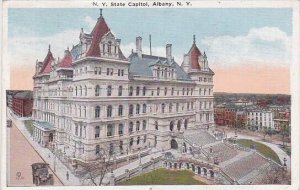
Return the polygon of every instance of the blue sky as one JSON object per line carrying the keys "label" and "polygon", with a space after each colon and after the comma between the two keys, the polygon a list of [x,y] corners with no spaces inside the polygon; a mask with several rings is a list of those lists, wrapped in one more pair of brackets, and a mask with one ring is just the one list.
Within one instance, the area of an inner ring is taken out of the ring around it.
{"label": "blue sky", "polygon": [[[222,65],[221,61],[226,57],[229,62],[274,61],[288,58],[290,54],[289,49],[289,40],[292,34],[292,9],[211,9],[204,8],[200,9],[104,9],[103,14],[109,26],[112,30],[116,37],[122,39],[121,43],[124,47],[125,54],[129,52],[129,49],[134,48],[135,36],[143,36],[144,51],[149,51],[148,44],[148,35],[152,34],[152,45],[158,54],[164,55],[163,49],[166,43],[172,43],[175,58],[180,59],[176,61],[181,63],[182,55],[188,51],[192,43],[192,36],[194,33],[197,37],[197,43],[201,50],[205,50],[212,61]],[[65,47],[78,43],[78,37],[81,26],[86,32],[90,32],[99,15],[99,9],[34,9],[9,9],[8,16],[9,46],[9,53],[16,55],[15,51],[32,48],[33,50],[28,52],[35,59],[43,59],[43,55],[40,51],[44,47],[44,55],[48,47],[46,43],[51,43],[58,55],[62,55]],[[243,55],[251,52],[252,55],[248,57]],[[35,55],[33,49],[39,50]],[[25,60],[21,56],[20,60]],[[284,60],[285,63],[290,60]]]}

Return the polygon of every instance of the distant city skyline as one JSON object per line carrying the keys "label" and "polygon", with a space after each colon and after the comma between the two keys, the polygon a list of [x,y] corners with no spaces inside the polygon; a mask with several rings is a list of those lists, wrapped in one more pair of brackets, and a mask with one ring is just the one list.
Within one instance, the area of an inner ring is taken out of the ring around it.
{"label": "distant city skyline", "polygon": [[[184,55],[189,49],[192,43],[192,36],[196,34],[196,41],[201,51],[205,51],[208,57],[209,65],[215,72],[215,92],[274,93],[290,94],[290,73],[292,22],[292,9],[208,9],[104,9],[103,14],[112,31],[121,40],[121,48],[126,57],[130,54],[131,49],[135,49],[135,36],[143,36],[143,52],[149,54],[149,34],[152,34],[152,49],[154,55],[165,56],[165,44],[172,43],[175,61],[181,64]],[[8,43],[9,63],[11,67],[11,89],[32,89],[32,79],[36,59],[43,60],[47,52],[48,44],[51,44],[51,50],[56,58],[62,56],[65,49],[79,42],[80,27],[89,33],[95,24],[100,12],[96,9],[8,9]]]}

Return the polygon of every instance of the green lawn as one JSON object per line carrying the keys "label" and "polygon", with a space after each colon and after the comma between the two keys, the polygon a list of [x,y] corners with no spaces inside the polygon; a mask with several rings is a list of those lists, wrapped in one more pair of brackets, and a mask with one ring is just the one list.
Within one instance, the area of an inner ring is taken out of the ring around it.
{"label": "green lawn", "polygon": [[237,143],[245,147],[251,148],[250,147],[251,145],[255,145],[257,151],[266,157],[270,158],[278,163],[280,163],[280,160],[278,156],[272,149],[265,145],[261,143],[246,139],[239,139],[238,138]]}
{"label": "green lawn", "polygon": [[134,177],[128,180],[122,182],[116,185],[206,185],[206,183],[197,180],[193,178],[194,174],[190,171],[185,170],[173,171],[161,168],[151,172]]}
{"label": "green lawn", "polygon": [[26,120],[24,123],[26,128],[32,136],[33,133],[33,121],[31,120]]}

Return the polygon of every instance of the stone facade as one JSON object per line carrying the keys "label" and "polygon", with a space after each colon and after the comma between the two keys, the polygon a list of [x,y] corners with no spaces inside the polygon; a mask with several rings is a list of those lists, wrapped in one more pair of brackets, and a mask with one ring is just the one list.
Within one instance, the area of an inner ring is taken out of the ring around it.
{"label": "stone facade", "polygon": [[36,122],[48,122],[55,130],[53,144],[58,148],[63,150],[72,157],[87,162],[98,158],[101,149],[109,150],[110,154],[122,155],[152,147],[160,149],[170,149],[172,140],[180,137],[185,131],[203,128],[207,129],[214,126],[213,101],[213,77],[214,73],[210,70],[205,52],[202,54],[196,45],[195,39],[189,52],[184,55],[184,61],[180,67],[172,57],[172,44],[166,44],[166,57],[162,57],[143,54],[142,49],[142,37],[136,37],[136,50],[127,59],[123,54],[120,47],[121,39],[115,39],[101,14],[91,34],[84,33],[82,29],[80,36],[80,43],[72,48],[65,51],[65,56],[61,59],[54,59],[49,46],[48,53],[43,62],[36,61],[36,73],[33,78],[34,82],[34,96],[33,117]]}

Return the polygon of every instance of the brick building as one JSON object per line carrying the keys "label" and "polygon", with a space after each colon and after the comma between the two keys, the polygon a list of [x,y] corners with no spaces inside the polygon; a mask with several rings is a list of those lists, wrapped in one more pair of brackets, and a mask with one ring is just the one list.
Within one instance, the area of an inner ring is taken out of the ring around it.
{"label": "brick building", "polygon": [[22,91],[24,92],[19,92],[14,95],[12,99],[12,108],[15,114],[16,114],[22,117],[30,117],[32,114],[33,100],[33,96],[32,91]]}

